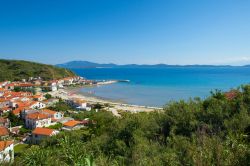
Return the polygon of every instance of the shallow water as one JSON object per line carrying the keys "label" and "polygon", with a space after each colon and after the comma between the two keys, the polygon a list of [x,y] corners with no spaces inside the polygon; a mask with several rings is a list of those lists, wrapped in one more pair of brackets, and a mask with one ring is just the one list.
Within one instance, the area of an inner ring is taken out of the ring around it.
{"label": "shallow water", "polygon": [[119,83],[94,87],[82,88],[81,91],[85,93],[93,92],[93,95],[108,99],[122,101],[126,103],[151,106],[161,106],[172,100],[188,99],[191,97],[199,97],[203,98],[209,95],[211,90],[218,89],[226,91],[239,86],[242,84],[246,84],[250,82],[250,67],[169,67],[167,68],[99,68],[77,69],[72,69],[78,74],[88,79],[99,80],[107,80],[111,79],[118,80],[130,80],[130,83]]}

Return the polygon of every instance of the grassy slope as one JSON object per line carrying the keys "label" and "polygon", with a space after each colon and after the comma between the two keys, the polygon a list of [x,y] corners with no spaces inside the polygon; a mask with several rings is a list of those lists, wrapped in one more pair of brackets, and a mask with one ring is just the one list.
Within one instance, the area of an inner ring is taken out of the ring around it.
{"label": "grassy slope", "polygon": [[47,65],[33,62],[17,60],[5,60],[1,59],[0,62],[0,81],[9,80],[13,81],[16,80],[20,80],[24,78],[28,79],[30,77],[37,77],[39,76],[45,80],[48,80],[57,79],[70,76],[74,76],[75,74],[71,71],[70,70],[57,67],[51,65]]}

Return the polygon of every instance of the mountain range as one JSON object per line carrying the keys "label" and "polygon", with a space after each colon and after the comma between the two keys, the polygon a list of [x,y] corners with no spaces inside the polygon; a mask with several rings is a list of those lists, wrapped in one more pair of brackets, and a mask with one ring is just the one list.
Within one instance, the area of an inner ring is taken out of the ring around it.
{"label": "mountain range", "polygon": [[[136,64],[132,64],[120,65],[112,63],[106,63],[104,64],[91,62],[89,61],[71,61],[66,63],[60,64],[55,65],[57,66],[65,68],[143,68],[150,67],[154,68],[165,67],[234,67],[236,66],[224,65],[177,65],[159,64],[152,65],[142,64],[143,65]],[[250,67],[250,65],[246,65],[243,67]]]}

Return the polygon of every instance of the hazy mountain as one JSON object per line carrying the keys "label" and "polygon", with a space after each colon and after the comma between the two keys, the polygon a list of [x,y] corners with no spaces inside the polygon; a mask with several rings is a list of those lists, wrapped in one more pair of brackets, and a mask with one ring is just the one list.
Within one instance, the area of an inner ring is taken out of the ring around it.
{"label": "hazy mountain", "polygon": [[[230,67],[230,65],[170,65],[164,64],[146,65],[131,64],[123,65],[118,65],[113,63],[103,64],[86,61],[71,61],[66,63],[60,64],[55,65],[57,66],[67,68],[119,68],[133,68],[150,67]],[[250,67],[250,65],[246,65],[246,67]],[[232,65],[231,67],[233,67]]]}
{"label": "hazy mountain", "polygon": [[105,67],[117,67],[118,65],[110,63],[111,64],[100,64],[92,62],[86,61],[72,61],[62,64],[55,65],[57,66],[67,68],[90,68]]}

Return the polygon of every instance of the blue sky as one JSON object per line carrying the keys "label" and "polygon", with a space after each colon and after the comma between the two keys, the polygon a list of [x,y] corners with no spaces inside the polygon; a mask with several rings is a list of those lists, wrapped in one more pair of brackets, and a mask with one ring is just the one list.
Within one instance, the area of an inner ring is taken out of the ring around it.
{"label": "blue sky", "polygon": [[243,64],[250,63],[250,0],[67,0],[2,0],[0,3],[0,58],[29,60],[52,64],[61,63],[73,60],[86,60],[104,63],[111,62],[121,64],[135,63],[142,64],[153,64],[157,63],[176,64]]}

